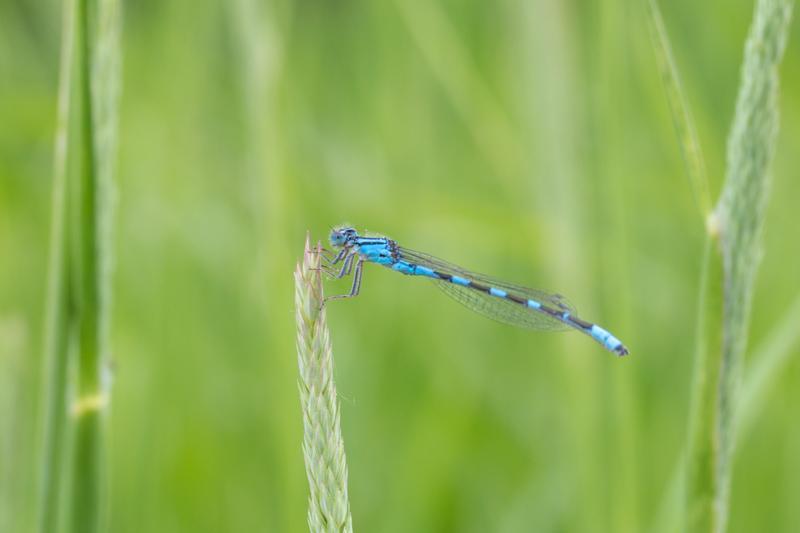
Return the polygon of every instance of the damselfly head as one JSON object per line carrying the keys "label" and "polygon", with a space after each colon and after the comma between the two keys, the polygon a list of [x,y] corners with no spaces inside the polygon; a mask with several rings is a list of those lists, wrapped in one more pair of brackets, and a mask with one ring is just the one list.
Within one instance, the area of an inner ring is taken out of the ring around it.
{"label": "damselfly head", "polygon": [[329,241],[332,247],[339,248],[346,246],[350,242],[357,237],[357,233],[355,229],[351,227],[339,227],[331,230]]}

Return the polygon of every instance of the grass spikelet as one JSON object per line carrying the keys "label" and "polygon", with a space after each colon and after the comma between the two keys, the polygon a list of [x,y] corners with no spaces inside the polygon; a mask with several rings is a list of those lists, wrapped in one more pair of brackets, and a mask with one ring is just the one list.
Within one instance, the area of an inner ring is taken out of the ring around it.
{"label": "grass spikelet", "polygon": [[[726,177],[720,200],[713,211],[709,211],[708,186],[702,155],[686,100],[682,93],[677,72],[656,0],[647,0],[648,18],[664,84],[695,197],[704,215],[707,234],[698,315],[697,345],[686,465],[679,459],[676,481],[685,467],[685,532],[722,532],[726,530],[731,476],[731,458],[736,437],[737,407],[743,407],[739,395],[740,367],[747,340],[747,332],[754,280],[761,253],[760,238],[769,191],[768,167],[774,151],[778,122],[778,68],[786,42],[792,4],[789,0],[758,0],[746,44],[739,91],[733,122],[728,139]],[[782,362],[790,337],[781,330],[767,353],[776,354],[766,360],[761,373],[765,376]],[[757,390],[757,381],[747,390]],[[670,486],[679,487],[675,480]]]}
{"label": "grass spikelet", "polygon": [[770,184],[768,169],[774,151],[778,122],[778,79],[777,68],[782,56],[791,16],[791,2],[784,0],[758,0],[746,44],[739,91],[733,123],[728,141],[726,177],[721,198],[707,225],[709,241],[706,254],[703,296],[700,313],[700,327],[691,428],[687,489],[687,531],[708,532],[724,532],[727,526],[732,456],[735,439],[741,361],[747,344],[748,326],[754,280],[761,253],[761,235]]}
{"label": "grass spikelet", "polygon": [[749,318],[754,280],[761,254],[761,235],[770,185],[769,166],[774,150],[778,127],[778,65],[782,57],[791,17],[791,2],[784,0],[759,0],[745,48],[742,76],[732,128],[728,140],[726,182],[716,211],[721,226],[721,243],[724,283],[722,358],[720,369],[718,406],[719,455],[717,461],[718,490],[715,504],[717,531],[724,531],[727,519],[727,507],[731,470],[731,455],[735,439],[735,409],[739,385],[741,361],[747,343]]}
{"label": "grass spikelet", "polygon": [[307,237],[303,262],[297,265],[295,276],[295,294],[298,361],[300,378],[298,383],[303,414],[304,435],[303,450],[310,492],[308,515],[309,528],[313,532],[352,532],[352,522],[348,499],[346,458],[340,424],[340,409],[334,381],[332,348],[326,321],[320,263],[320,245],[312,250]]}

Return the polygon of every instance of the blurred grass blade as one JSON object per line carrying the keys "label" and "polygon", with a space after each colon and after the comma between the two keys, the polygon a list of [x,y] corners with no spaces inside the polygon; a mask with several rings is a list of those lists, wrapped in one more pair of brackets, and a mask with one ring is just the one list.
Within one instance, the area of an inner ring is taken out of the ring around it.
{"label": "blurred grass blade", "polygon": [[[280,112],[279,95],[285,67],[284,30],[280,23],[280,16],[290,19],[293,4],[285,6],[286,15],[277,4],[265,4],[257,0],[236,0],[225,4],[231,12],[232,30],[237,37],[243,126],[245,134],[240,147],[243,167],[244,191],[260,245],[256,251],[256,283],[282,278],[278,271],[290,260],[287,244],[280,229],[285,223],[286,190],[282,179],[284,162],[280,126]],[[265,301],[269,301],[275,294],[275,287],[267,284]],[[269,320],[273,322],[278,319],[274,317]]]}
{"label": "blurred grass blade", "polygon": [[297,328],[297,344],[300,379],[298,383],[303,413],[304,436],[303,449],[310,491],[308,517],[310,530],[314,533],[335,531],[352,532],[352,522],[348,499],[346,458],[340,424],[340,409],[334,381],[332,348],[326,321],[320,265],[320,247],[311,250],[307,237],[303,262],[297,266],[295,274],[295,297]]}
{"label": "blurred grass blade", "polygon": [[497,169],[496,178],[512,191],[514,187],[513,177],[522,170],[525,150],[518,139],[519,133],[481,75],[475,63],[440,3],[414,0],[396,0],[395,3],[405,24],[457,112],[461,115],[477,146]]}
{"label": "blurred grass blade", "polygon": [[662,16],[656,0],[646,0],[648,21],[663,85],[665,90],[674,126],[680,145],[688,176],[694,197],[704,221],[712,211],[707,173],[701,148],[688,102],[683,92],[679,75],[672,52],[668,35],[664,26]]}
{"label": "blurred grass blade", "polygon": [[[102,415],[109,396],[102,375],[107,342],[110,266],[110,186],[116,139],[116,115],[118,79],[118,4],[116,0],[77,0],[65,3],[54,188],[50,275],[48,290],[46,333],[47,381],[45,389],[47,409],[40,498],[39,531],[47,533],[61,529],[59,504],[67,471],[63,458],[67,435],[73,435],[69,506],[66,513],[72,531],[91,532],[103,529],[104,493]],[[72,354],[76,355],[77,383],[67,383]],[[68,394],[77,394],[68,410]]]}
{"label": "blurred grass blade", "polygon": [[[698,314],[697,343],[693,378],[692,399],[689,426],[689,448],[686,465],[686,504],[685,509],[688,531],[718,531],[712,526],[714,501],[718,491],[716,472],[717,454],[717,436],[716,427],[718,399],[717,394],[720,368],[722,361],[722,320],[723,294],[722,264],[718,249],[719,243],[713,236],[709,236],[705,245]],[[684,466],[681,460],[679,468]]]}
{"label": "blurred grass blade", "polygon": [[28,391],[32,388],[25,362],[30,360],[28,332],[25,322],[17,315],[8,315],[0,313],[0,532],[31,531],[32,525],[29,521],[28,481],[30,476],[27,467],[33,456],[29,450],[28,436],[30,427],[31,411],[29,407],[31,403]]}
{"label": "blurred grass blade", "polygon": [[73,240],[73,274],[77,317],[78,367],[77,397],[72,408],[74,428],[73,482],[71,492],[71,530],[77,533],[104,530],[106,502],[104,469],[103,414],[108,404],[108,384],[103,375],[106,352],[109,307],[110,249],[110,189],[112,166],[115,150],[117,70],[118,62],[118,6],[116,0],[78,0],[76,14],[76,68],[79,112],[76,127],[80,153],[80,172],[75,182],[73,221],[76,227]]}
{"label": "blurred grass blade", "polygon": [[[701,327],[691,431],[687,487],[687,530],[694,532],[722,532],[726,530],[731,479],[731,459],[736,431],[735,423],[741,361],[747,341],[747,332],[754,280],[761,252],[760,239],[769,188],[768,168],[774,149],[778,123],[778,82],[777,67],[783,54],[791,13],[791,3],[785,0],[758,0],[745,48],[740,87],[733,122],[728,141],[726,178],[720,201],[707,226],[711,245],[720,250],[707,250],[704,296],[706,304],[701,312]],[[721,313],[721,330],[714,325]],[[720,289],[722,293],[721,307],[716,302]]]}
{"label": "blurred grass blade", "polygon": [[746,435],[762,405],[766,394],[772,384],[781,374],[792,354],[796,354],[800,340],[800,295],[798,295],[789,310],[779,324],[775,326],[763,344],[752,356],[753,362],[750,366],[739,397],[737,421],[738,427],[738,433],[740,437]]}
{"label": "blurred grass blade", "polygon": [[67,360],[70,341],[69,326],[69,314],[70,294],[68,264],[67,177],[68,160],[67,151],[73,71],[74,39],[74,0],[66,0],[63,5],[57,125],[54,152],[54,172],[52,196],[48,283],[45,309],[45,375],[43,385],[45,416],[38,500],[38,529],[40,533],[48,533],[58,530],[59,496],[63,481],[63,469],[65,430],[65,421],[67,410]]}
{"label": "blurred grass blade", "polygon": [[672,469],[672,474],[666,486],[662,495],[653,521],[648,531],[655,533],[676,533],[681,531],[682,520],[680,519],[684,514],[686,471],[686,462],[685,457],[681,454],[677,459],[675,464]]}

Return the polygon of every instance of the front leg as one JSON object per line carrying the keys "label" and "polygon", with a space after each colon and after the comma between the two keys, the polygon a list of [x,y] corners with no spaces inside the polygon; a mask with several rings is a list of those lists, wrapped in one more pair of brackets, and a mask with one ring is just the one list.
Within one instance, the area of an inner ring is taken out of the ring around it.
{"label": "front leg", "polygon": [[315,271],[323,272],[325,274],[330,278],[337,278],[338,276],[337,270],[327,265],[321,265],[315,268],[310,268],[310,270]]}
{"label": "front leg", "polygon": [[356,254],[350,254],[344,261],[342,268],[336,278],[340,279],[351,274],[353,266],[354,261],[356,257]]}
{"label": "front leg", "polygon": [[331,278],[336,279],[340,279],[349,275],[352,271],[353,264],[356,254],[350,254],[345,258],[341,268],[338,272],[332,267],[330,262],[315,269],[314,270],[322,271]]}
{"label": "front leg", "polygon": [[[358,295],[360,291],[363,267],[363,260],[359,257],[355,262],[353,282],[350,293],[346,294],[330,296],[325,298],[325,304],[330,300],[350,298]],[[354,255],[349,257],[355,257]]]}
{"label": "front leg", "polygon": [[342,248],[335,257],[331,258],[325,254],[322,255],[323,259],[331,266],[335,265],[350,255],[350,248]]}
{"label": "front leg", "polygon": [[341,261],[347,254],[348,250],[347,248],[342,248],[335,256],[332,251],[320,246],[319,248],[315,248],[311,249],[308,253],[319,254],[327,265],[334,265]]}

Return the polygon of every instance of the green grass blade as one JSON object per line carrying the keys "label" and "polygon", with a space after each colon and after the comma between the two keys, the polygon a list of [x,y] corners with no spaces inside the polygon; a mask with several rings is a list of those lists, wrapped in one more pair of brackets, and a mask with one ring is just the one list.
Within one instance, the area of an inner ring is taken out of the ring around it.
{"label": "green grass blade", "polygon": [[63,468],[66,414],[67,410],[67,362],[69,347],[69,307],[70,293],[68,267],[68,237],[67,188],[68,156],[67,152],[73,71],[74,39],[74,6],[72,0],[68,0],[63,4],[62,36],[60,65],[57,125],[54,152],[54,170],[48,280],[45,317],[45,374],[43,383],[45,411],[38,503],[38,532],[49,533],[57,530],[59,513],[59,496],[63,481]]}
{"label": "green grass blade", "polygon": [[721,357],[723,283],[721,258],[718,252],[718,241],[711,236],[707,240],[704,256],[698,317],[699,317],[689,429],[688,459],[686,463],[686,515],[687,531],[708,532],[718,530],[712,525],[714,518],[714,500],[719,491],[716,469],[718,448],[716,426],[717,414],[717,384],[719,380]]}
{"label": "green grass blade", "polygon": [[304,436],[303,447],[310,492],[308,517],[311,532],[352,532],[352,522],[348,499],[346,458],[340,424],[340,408],[334,381],[332,347],[327,326],[320,266],[320,247],[311,250],[307,238],[303,262],[297,266],[295,274],[295,297],[297,328],[297,344],[300,379],[298,383],[303,413]]}
{"label": "green grass blade", "polygon": [[109,312],[111,188],[112,169],[116,142],[116,118],[119,54],[117,41],[119,32],[119,8],[116,0],[78,0],[76,7],[76,64],[78,104],[79,112],[76,126],[80,155],[80,170],[74,182],[73,208],[75,231],[73,243],[73,273],[77,318],[77,364],[78,368],[77,397],[72,408],[74,428],[73,483],[71,492],[71,530],[77,533],[105,530],[106,493],[104,467],[104,414],[109,400],[108,380],[104,378]]}
{"label": "green grass blade", "polygon": [[453,25],[440,5],[436,3],[411,0],[396,0],[396,5],[403,21],[455,109],[460,114],[471,133],[477,146],[498,171],[496,177],[506,185],[512,187],[508,182],[521,170],[525,151],[518,140],[519,134],[478,70]]}
{"label": "green grass blade", "polygon": [[[45,378],[46,410],[39,501],[39,531],[47,533],[61,529],[61,514],[68,516],[71,530],[86,533],[103,529],[104,491],[102,416],[108,397],[102,373],[107,341],[110,252],[110,184],[116,141],[116,97],[118,81],[118,3],[114,0],[77,0],[64,5],[58,126],[56,138],[52,225],[46,325],[46,348],[47,372]],[[68,507],[64,513],[59,509],[66,477],[71,478]],[[66,463],[67,436],[73,436],[71,463]],[[74,355],[77,381],[68,383]]]}
{"label": "green grass blade", "polygon": [[652,523],[648,531],[655,533],[675,533],[682,530],[682,522],[681,518],[684,514],[684,509],[686,486],[686,458],[682,455],[677,458],[672,470],[672,474],[665,488],[660,500],[659,505]]}
{"label": "green grass blade", "polygon": [[32,384],[24,363],[30,360],[28,332],[24,322],[19,316],[0,314],[0,532],[31,531],[34,525],[30,523],[29,464],[33,457],[29,450],[29,434],[31,414],[29,392]]}
{"label": "green grass blade", "polygon": [[656,0],[646,0],[648,21],[663,85],[665,90],[671,114],[695,200],[704,219],[711,213],[711,200],[707,173],[700,144],[688,102],[684,94],[669,40],[658,5]]}
{"label": "green grass blade", "polygon": [[791,355],[796,354],[800,340],[800,330],[797,326],[800,322],[800,294],[795,299],[789,310],[767,337],[762,346],[757,349],[752,356],[753,362],[748,369],[739,398],[737,419],[738,433],[740,437],[746,435],[756,416],[763,404],[766,393],[788,363]]}

